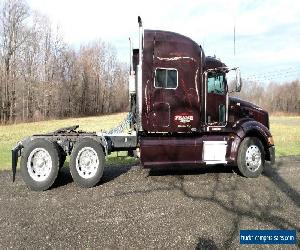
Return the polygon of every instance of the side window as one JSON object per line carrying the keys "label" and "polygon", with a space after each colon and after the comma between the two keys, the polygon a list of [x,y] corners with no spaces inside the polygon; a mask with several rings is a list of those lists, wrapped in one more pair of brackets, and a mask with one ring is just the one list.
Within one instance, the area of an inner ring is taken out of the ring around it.
{"label": "side window", "polygon": [[160,88],[168,88],[173,89],[177,88],[178,84],[178,73],[176,69],[167,69],[157,68],[155,72],[155,87]]}
{"label": "side window", "polygon": [[225,78],[223,74],[219,74],[215,75],[211,74],[211,76],[209,73],[207,81],[207,92],[209,93],[224,94],[225,92]]}

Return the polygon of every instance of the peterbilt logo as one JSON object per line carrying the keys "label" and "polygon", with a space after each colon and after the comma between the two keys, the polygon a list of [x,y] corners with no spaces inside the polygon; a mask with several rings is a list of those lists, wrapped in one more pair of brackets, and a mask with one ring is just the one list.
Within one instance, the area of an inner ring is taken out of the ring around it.
{"label": "peterbilt logo", "polygon": [[176,115],[174,119],[176,121],[178,121],[182,123],[190,123],[190,121],[193,121],[193,116],[191,115]]}

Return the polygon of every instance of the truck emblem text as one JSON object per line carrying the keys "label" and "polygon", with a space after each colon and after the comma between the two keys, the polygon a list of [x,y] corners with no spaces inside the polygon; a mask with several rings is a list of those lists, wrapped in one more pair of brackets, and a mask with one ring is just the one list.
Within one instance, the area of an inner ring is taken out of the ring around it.
{"label": "truck emblem text", "polygon": [[191,115],[176,115],[174,120],[176,121],[180,121],[182,123],[190,123],[190,121],[193,121],[193,116]]}

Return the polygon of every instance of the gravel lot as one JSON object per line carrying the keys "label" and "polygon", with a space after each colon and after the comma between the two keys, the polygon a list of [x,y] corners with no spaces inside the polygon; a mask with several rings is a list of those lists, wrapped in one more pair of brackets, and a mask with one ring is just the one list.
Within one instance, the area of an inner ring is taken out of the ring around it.
{"label": "gravel lot", "polygon": [[[300,156],[279,158],[275,167],[268,167],[263,175],[256,179],[246,179],[237,174],[236,169],[222,166],[202,167],[195,169],[150,171],[137,166],[107,167],[105,171],[103,180],[98,187],[90,189],[81,189],[74,184],[66,167],[62,169],[55,187],[45,192],[33,192],[28,190],[18,173],[15,184],[11,182],[11,172],[5,171],[0,173],[0,248],[104,248],[108,249],[123,248],[167,248],[186,249],[219,248],[239,248],[239,229],[295,229],[300,230]],[[277,246],[268,245],[273,248]],[[249,245],[249,249],[254,247]]]}

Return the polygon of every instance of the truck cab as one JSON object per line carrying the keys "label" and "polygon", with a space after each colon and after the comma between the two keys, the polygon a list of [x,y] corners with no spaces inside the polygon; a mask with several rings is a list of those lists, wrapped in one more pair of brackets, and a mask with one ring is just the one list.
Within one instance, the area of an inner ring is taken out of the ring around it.
{"label": "truck cab", "polygon": [[242,86],[239,68],[230,69],[220,60],[214,57],[206,56],[202,47],[188,37],[173,32],[157,30],[143,30],[140,22],[140,48],[133,51],[132,67],[135,78],[135,87],[130,88],[135,90],[130,93],[132,100],[136,100],[136,106],[131,111],[136,119],[136,127],[141,155],[141,161],[144,167],[184,165],[195,165],[220,164],[237,165],[244,176],[251,177],[256,177],[262,172],[265,161],[274,162],[275,156],[274,143],[269,128],[269,120],[268,113],[260,107],[251,103],[229,96],[230,88],[227,76],[229,72],[235,71],[234,91],[239,92]]}

